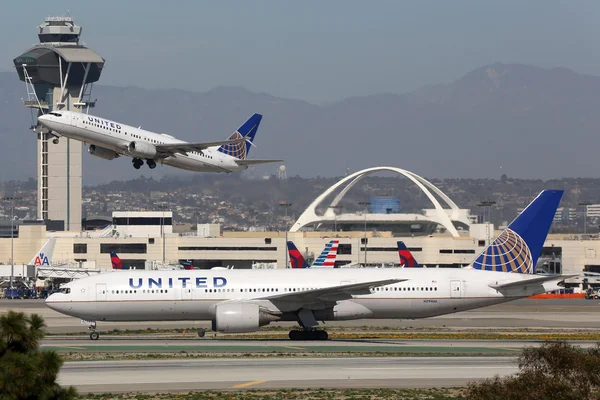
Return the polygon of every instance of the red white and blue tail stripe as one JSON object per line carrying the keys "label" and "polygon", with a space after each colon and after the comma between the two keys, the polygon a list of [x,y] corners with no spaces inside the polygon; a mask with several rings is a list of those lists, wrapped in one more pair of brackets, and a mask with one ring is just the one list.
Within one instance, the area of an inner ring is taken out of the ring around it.
{"label": "red white and blue tail stripe", "polygon": [[325,247],[323,251],[320,255],[310,267],[329,267],[334,268],[337,255],[339,240],[331,240]]}

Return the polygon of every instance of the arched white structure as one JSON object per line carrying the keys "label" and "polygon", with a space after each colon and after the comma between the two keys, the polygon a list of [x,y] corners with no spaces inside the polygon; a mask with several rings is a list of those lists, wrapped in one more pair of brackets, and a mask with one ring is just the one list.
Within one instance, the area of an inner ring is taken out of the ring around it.
{"label": "arched white structure", "polygon": [[[382,171],[394,172],[404,176],[409,179],[427,196],[434,206],[434,214],[425,216],[420,214],[396,214],[391,217],[399,221],[434,222],[442,226],[455,237],[459,235],[452,221],[460,222],[468,226],[470,223],[466,215],[449,197],[433,184],[422,177],[404,169],[393,167],[382,166],[365,169],[352,174],[344,178],[326,190],[312,202],[293,225],[289,232],[295,232],[308,225],[337,219],[338,223],[357,218],[348,215],[335,216],[334,209],[352,187],[367,175]],[[349,182],[333,200],[328,207],[324,215],[320,216],[316,214],[316,207],[323,202],[325,198],[348,182]],[[436,197],[434,193],[445,202],[449,209],[444,209]]]}

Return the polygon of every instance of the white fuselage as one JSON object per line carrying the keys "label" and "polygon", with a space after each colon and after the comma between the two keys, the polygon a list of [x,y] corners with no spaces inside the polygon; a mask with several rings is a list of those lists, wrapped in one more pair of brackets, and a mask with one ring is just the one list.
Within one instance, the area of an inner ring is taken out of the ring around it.
{"label": "white fuselage", "polygon": [[[141,142],[153,145],[166,144],[187,143],[169,135],[148,131],[135,127],[86,114],[66,111],[60,111],[60,117],[49,114],[45,114],[44,126],[63,136],[106,149],[113,151],[119,155],[132,156],[127,152],[128,146],[131,142]],[[219,145],[205,149],[201,152],[191,152],[185,155],[179,154],[155,161],[181,169],[200,172],[233,172],[247,169],[247,166],[239,166],[233,157],[218,151]]]}
{"label": "white fuselage", "polygon": [[[557,289],[558,277],[555,281],[527,285],[499,291],[489,286],[494,284],[528,280],[533,276],[524,274],[480,271],[469,268],[457,269],[366,268],[357,269],[222,270],[162,271],[122,271],[104,274],[78,280],[63,286],[70,289],[70,293],[55,293],[46,300],[48,306],[62,313],[92,321],[214,320],[216,305],[226,302],[251,302],[281,316],[280,320],[295,320],[294,313],[303,308],[312,310],[317,320],[344,320],[370,318],[383,319],[412,319],[429,317],[487,306]],[[301,302],[276,301],[268,297],[319,289],[387,279],[407,279],[403,282],[370,289],[370,294],[358,295],[346,300],[305,299]]]}

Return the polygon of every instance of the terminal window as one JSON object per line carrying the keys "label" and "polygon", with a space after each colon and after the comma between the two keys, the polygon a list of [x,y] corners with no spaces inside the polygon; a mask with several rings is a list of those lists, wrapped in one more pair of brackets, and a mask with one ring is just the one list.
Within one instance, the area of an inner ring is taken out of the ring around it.
{"label": "terminal window", "polygon": [[147,247],[146,243],[124,244],[116,244],[110,243],[112,244],[100,244],[100,252],[103,254],[107,254],[111,252],[130,254],[143,254],[147,252]]}
{"label": "terminal window", "polygon": [[73,252],[74,254],[78,254],[87,253],[87,244],[83,243],[75,243],[73,246]]}
{"label": "terminal window", "polygon": [[352,245],[350,244],[339,244],[338,249],[338,254],[352,254]]}

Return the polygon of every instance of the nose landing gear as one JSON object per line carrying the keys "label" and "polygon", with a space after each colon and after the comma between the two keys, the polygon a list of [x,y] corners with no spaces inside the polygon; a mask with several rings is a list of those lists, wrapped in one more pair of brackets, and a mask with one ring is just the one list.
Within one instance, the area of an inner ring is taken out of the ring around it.
{"label": "nose landing gear", "polygon": [[88,328],[90,331],[90,332],[89,336],[91,340],[98,340],[99,338],[99,334],[96,330],[96,321],[90,321],[82,320],[82,323],[86,323],[89,324]]}

